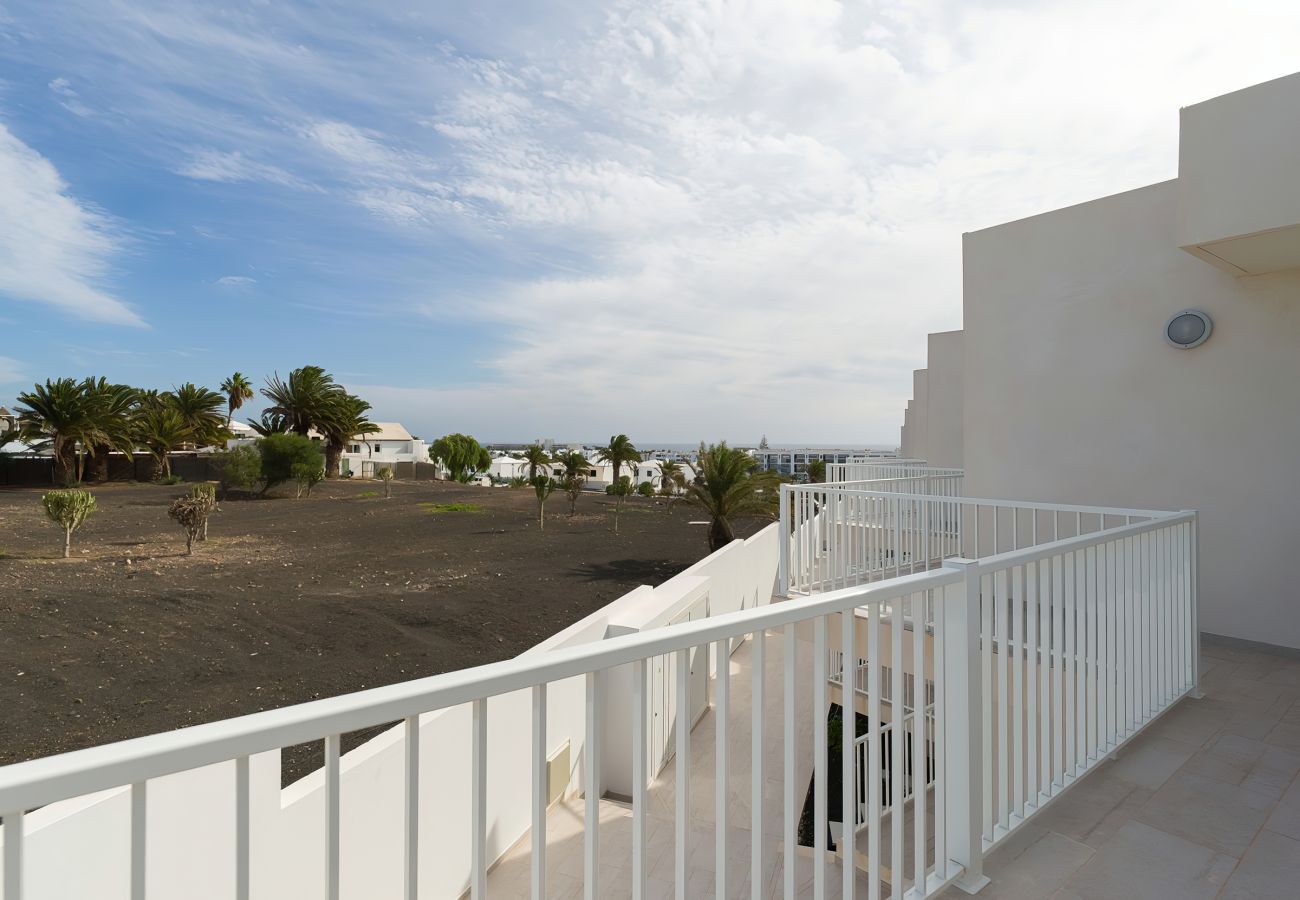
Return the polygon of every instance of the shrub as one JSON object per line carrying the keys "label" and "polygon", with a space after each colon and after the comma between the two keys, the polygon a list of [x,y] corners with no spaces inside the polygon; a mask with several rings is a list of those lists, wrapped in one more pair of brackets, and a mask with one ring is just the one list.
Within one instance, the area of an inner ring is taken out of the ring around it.
{"label": "shrub", "polygon": [[244,445],[214,454],[212,461],[216,469],[223,497],[233,488],[249,489],[261,479],[262,463],[258,450],[251,446]]}
{"label": "shrub", "polygon": [[551,477],[544,475],[538,475],[533,479],[532,483],[537,499],[538,504],[539,528],[544,530],[544,504],[557,487],[556,481]]}
{"label": "shrub", "polygon": [[215,493],[193,492],[191,494],[178,498],[169,506],[168,515],[178,522],[186,533],[186,555],[192,555],[192,546],[195,538],[205,531],[208,517],[215,505]]}
{"label": "shrub", "polygon": [[274,433],[261,438],[256,442],[261,465],[262,494],[266,493],[270,488],[295,479],[293,465],[303,463],[324,469],[324,458],[317,444],[306,437],[292,433]]}
{"label": "shrub", "polygon": [[65,539],[63,557],[70,558],[72,532],[79,528],[96,508],[95,498],[90,492],[77,489],[62,489],[48,492],[41,497],[47,516],[64,529]]}
{"label": "shrub", "polygon": [[376,469],[376,476],[384,482],[384,496],[386,500],[391,497],[391,483],[394,477],[393,469],[387,465]]}
{"label": "shrub", "polygon": [[[213,510],[217,509],[216,496],[216,490],[217,486],[211,482],[202,482],[192,486],[190,491],[189,496],[194,497],[205,497],[210,498]],[[199,540],[202,541],[207,541],[207,519],[205,518]]]}
{"label": "shrub", "polygon": [[655,490],[653,486],[650,482],[640,482],[636,490],[641,497],[653,497],[655,494]]}
{"label": "shrub", "polygon": [[520,488],[528,486],[528,479],[524,476],[516,476],[509,479],[508,483],[511,488]]}
{"label": "shrub", "polygon": [[179,475],[171,474],[157,480],[157,484],[173,486],[184,482],[184,478]]}
{"label": "shrub", "polygon": [[296,462],[291,467],[292,476],[297,485],[297,497],[301,498],[305,494],[309,497],[313,487],[325,478],[325,466],[309,462]]}
{"label": "shrub", "polygon": [[607,493],[615,497],[613,523],[613,530],[617,533],[619,529],[619,517],[627,497],[635,491],[629,476],[623,475],[613,484],[607,487]]}

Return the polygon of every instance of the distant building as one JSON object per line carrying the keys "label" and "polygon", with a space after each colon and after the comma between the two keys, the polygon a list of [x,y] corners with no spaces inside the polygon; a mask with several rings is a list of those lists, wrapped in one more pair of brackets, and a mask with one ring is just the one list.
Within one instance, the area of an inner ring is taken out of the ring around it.
{"label": "distant building", "polygon": [[897,456],[896,451],[832,448],[760,448],[753,453],[763,471],[772,471],[784,475],[802,476],[806,471],[807,462],[819,460],[829,463],[843,463],[853,459],[869,458],[874,459],[889,459]]}
{"label": "distant building", "polygon": [[362,477],[373,477],[375,467],[404,462],[430,462],[427,443],[411,434],[402,424],[393,422],[375,422],[376,431],[355,439],[346,446],[341,460],[342,472]]}

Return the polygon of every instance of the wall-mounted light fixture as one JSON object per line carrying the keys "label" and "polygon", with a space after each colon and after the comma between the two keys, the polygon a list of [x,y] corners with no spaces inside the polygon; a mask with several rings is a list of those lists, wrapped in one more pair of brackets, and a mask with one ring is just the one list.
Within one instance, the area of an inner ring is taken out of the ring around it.
{"label": "wall-mounted light fixture", "polygon": [[1166,339],[1171,345],[1180,349],[1191,349],[1204,343],[1209,338],[1214,323],[1206,313],[1196,310],[1183,310],[1172,316],[1166,324],[1164,333]]}

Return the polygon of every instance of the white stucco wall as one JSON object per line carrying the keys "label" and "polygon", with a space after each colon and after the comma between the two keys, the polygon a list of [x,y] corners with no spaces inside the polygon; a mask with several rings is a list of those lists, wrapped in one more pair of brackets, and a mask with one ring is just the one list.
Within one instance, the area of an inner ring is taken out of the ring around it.
{"label": "white stucco wall", "polygon": [[924,457],[932,466],[958,468],[963,467],[963,347],[961,330],[929,334],[927,356],[926,444]]}
{"label": "white stucco wall", "polygon": [[[1300,299],[1300,271],[1237,278],[1181,251],[1176,236],[1177,184],[1168,182],[966,235],[965,240],[965,381],[964,444],[966,491],[969,495],[1090,504],[1200,510],[1201,627],[1205,631],[1300,648],[1300,600],[1292,567],[1300,531]],[[1177,350],[1163,342],[1163,326],[1170,315],[1184,308],[1204,309],[1216,322],[1212,339],[1196,350]]]}
{"label": "white stucco wall", "polygon": [[928,374],[926,369],[913,370],[913,393],[911,407],[910,436],[915,458],[929,459],[928,423],[929,419]]}
{"label": "white stucco wall", "polygon": [[1184,108],[1180,115],[1179,210],[1174,243],[1180,246],[1201,244],[1300,224],[1300,117],[1295,113],[1300,99],[1300,72]]}

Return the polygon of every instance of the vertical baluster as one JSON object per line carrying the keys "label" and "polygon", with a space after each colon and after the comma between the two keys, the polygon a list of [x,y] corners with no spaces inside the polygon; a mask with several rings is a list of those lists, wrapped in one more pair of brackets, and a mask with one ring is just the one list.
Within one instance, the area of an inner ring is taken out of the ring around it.
{"label": "vertical baluster", "polygon": [[993,678],[995,659],[993,652],[996,636],[994,630],[994,612],[996,604],[993,594],[993,575],[980,575],[981,657],[980,667],[982,686],[981,697],[986,699],[979,714],[983,717],[982,727],[983,787],[984,837],[992,841],[997,804],[994,792],[993,775],[996,764],[994,753],[994,708],[996,704]]}
{"label": "vertical baluster", "polygon": [[826,885],[826,861],[828,820],[827,721],[828,708],[826,667],[827,655],[827,617],[823,615],[816,618],[814,625],[813,683],[814,750],[814,900],[824,900]]}
{"label": "vertical baluster", "polygon": [[1011,757],[1012,753],[1011,706],[1012,650],[1010,645],[1014,636],[1009,619],[1008,572],[1005,568],[994,572],[994,590],[996,607],[995,626],[997,637],[997,662],[999,689],[998,712],[999,729],[998,736],[998,820],[1003,829],[1009,828],[1009,817],[1012,800],[1011,783]]}
{"label": "vertical baluster", "polygon": [[1038,745],[1039,755],[1036,802],[1040,806],[1050,794],[1051,772],[1051,757],[1050,722],[1054,715],[1050,686],[1050,585],[1049,560],[1039,560],[1034,565],[1034,592],[1031,602],[1038,620],[1037,651],[1035,655],[1038,676],[1037,701],[1037,718],[1039,729]]}
{"label": "vertical baluster", "polygon": [[599,896],[599,872],[600,790],[601,780],[600,767],[602,736],[598,689],[598,673],[593,671],[585,674],[585,731],[583,770],[584,784],[584,894],[585,900],[596,900]]}
{"label": "vertical baluster", "polygon": [[531,884],[533,900],[543,900],[546,895],[546,816],[548,796],[547,773],[547,684],[533,685],[532,692],[532,828]]}
{"label": "vertical baluster", "polygon": [[1104,671],[1106,687],[1107,721],[1107,746],[1115,746],[1117,733],[1116,718],[1118,701],[1117,692],[1117,653],[1118,645],[1116,629],[1116,565],[1117,547],[1116,542],[1112,541],[1104,545],[1104,558],[1106,562],[1106,591],[1105,595],[1106,631],[1106,667]]}
{"label": "vertical baluster", "polygon": [[3,814],[4,862],[4,899],[24,900],[25,896],[24,892],[25,882],[23,870],[24,857],[25,815],[24,810],[15,810]]}
{"label": "vertical baluster", "polygon": [[947,610],[944,605],[946,596],[944,589],[932,593],[931,605],[933,629],[931,643],[933,664],[934,706],[933,726],[935,790],[934,855],[934,868],[938,879],[946,880],[948,872],[948,856],[946,834],[948,825],[946,796],[951,786],[944,773],[948,771],[946,738],[947,698],[944,687],[947,679],[945,653]]}
{"label": "vertical baluster", "polygon": [[251,803],[251,782],[249,757],[243,756],[236,759],[236,886],[236,900],[249,900],[251,893],[251,855],[250,851]]}
{"label": "vertical baluster", "polygon": [[919,892],[924,892],[926,881],[928,774],[928,700],[926,684],[926,608],[929,591],[912,595],[913,647],[913,688],[912,692],[913,718],[911,763],[913,808],[914,843],[913,878]]}
{"label": "vertical baluster", "polygon": [[837,848],[842,858],[842,897],[846,900],[854,900],[855,876],[857,789],[855,776],[857,659],[856,638],[856,611],[852,608],[842,611],[840,618],[841,634],[841,653],[844,664],[841,677],[842,744],[841,749],[841,835]]}
{"label": "vertical baluster", "polygon": [[418,714],[405,718],[404,725],[404,825],[403,831],[404,889],[404,900],[415,900],[418,896],[418,847],[419,775],[420,735]]}
{"label": "vertical baluster", "polygon": [[326,894],[328,900],[339,900],[340,848],[340,735],[330,735],[325,738],[324,743],[326,799],[326,818],[325,825],[326,847],[325,860]]}
{"label": "vertical baluster", "polygon": [[1024,715],[1026,702],[1025,679],[1025,637],[1026,631],[1023,581],[1025,570],[1022,566],[1008,570],[1012,631],[1010,635],[1011,659],[1013,667],[1013,696],[1010,710],[1012,717],[1012,757],[1013,767],[1012,778],[1013,814],[1024,816],[1026,768],[1025,721]]}
{"label": "vertical baluster", "polygon": [[1067,716],[1065,699],[1066,683],[1064,672],[1066,657],[1064,650],[1065,612],[1063,578],[1063,554],[1055,554],[1050,561],[1050,569],[1052,605],[1052,746],[1052,793],[1056,794],[1056,788],[1063,787],[1066,764],[1064,736],[1064,723]]}
{"label": "vertical baluster", "polygon": [[1077,581],[1075,575],[1076,554],[1072,552],[1062,556],[1062,568],[1065,612],[1064,619],[1065,638],[1063,647],[1066,661],[1063,695],[1065,699],[1063,712],[1065,720],[1063,786],[1068,786],[1069,782],[1064,777],[1076,775],[1076,733],[1078,698],[1076,628],[1077,621],[1076,608]]}
{"label": "vertical baluster", "polygon": [[1088,613],[1090,600],[1088,589],[1088,552],[1085,548],[1074,553],[1076,588],[1076,614],[1078,618],[1076,629],[1076,741],[1076,758],[1077,774],[1087,767],[1091,749],[1088,739],[1089,731],[1089,715],[1091,700],[1089,688],[1089,653],[1088,634],[1089,618]]}
{"label": "vertical baluster", "polygon": [[1098,645],[1099,584],[1098,575],[1098,548],[1094,546],[1086,549],[1085,589],[1087,593],[1088,676],[1086,687],[1088,700],[1087,717],[1087,739],[1085,761],[1096,756],[1099,750],[1098,729],[1099,708]]}
{"label": "vertical baluster", "polygon": [[[790,623],[784,627],[783,658],[783,683],[784,687],[783,724],[784,767],[783,772],[784,846],[792,849],[797,846],[797,826],[800,814],[797,802],[795,774],[797,758],[796,735],[796,654],[797,648],[795,623]],[[797,854],[787,850],[783,860],[783,881],[784,897],[792,899],[795,895]],[[841,675],[841,689],[846,684],[843,669]],[[814,729],[817,719],[814,715]]]}
{"label": "vertical baluster", "polygon": [[487,865],[486,852],[487,817],[486,813],[487,797],[487,699],[479,698],[472,702],[471,766],[471,900],[486,900],[487,895],[486,878]]}
{"label": "vertical baluster", "polygon": [[758,631],[753,634],[751,656],[752,672],[751,796],[751,889],[753,900],[761,900],[764,896],[764,842],[763,838],[764,800],[764,731],[763,727],[764,703],[765,632]]}
{"label": "vertical baluster", "polygon": [[900,900],[904,892],[904,838],[906,753],[904,743],[906,728],[905,692],[906,670],[904,663],[903,646],[905,598],[899,597],[892,601],[890,625],[891,640],[890,669],[890,764],[891,900]]}
{"label": "vertical baluster", "polygon": [[[730,649],[730,639],[724,638],[715,643],[716,668],[715,745],[715,894],[716,898],[728,898],[727,874],[729,866],[728,833],[728,816],[730,769],[729,761]],[[596,900],[592,896],[586,900]]]}
{"label": "vertical baluster", "polygon": [[[130,890],[131,900],[144,900],[146,895],[147,851],[147,781],[133,783],[130,787]],[[238,855],[240,823],[237,815],[236,824],[236,844]],[[237,785],[237,808],[239,802]]]}
{"label": "vertical baluster", "polygon": [[693,713],[690,701],[690,649],[676,650],[676,708],[675,819],[675,888],[677,900],[685,900],[686,896],[688,876],[687,864],[690,840],[689,789],[691,761],[690,752],[690,736]]}
{"label": "vertical baluster", "polygon": [[632,808],[632,900],[646,900],[648,885],[646,813],[646,790],[648,777],[647,740],[646,732],[649,709],[647,685],[647,674],[648,658],[632,662],[633,685],[632,764],[633,789]]}
{"label": "vertical baluster", "polygon": [[881,798],[882,756],[880,743],[881,735],[880,719],[881,711],[880,621],[883,604],[876,602],[867,607],[869,614],[867,631],[868,715],[867,765],[864,776],[867,783],[867,812],[864,820],[867,830],[868,873],[869,879],[868,900],[880,900],[880,868],[882,807]]}
{"label": "vertical baluster", "polygon": [[1039,720],[1041,716],[1038,671],[1038,656],[1042,645],[1039,634],[1038,581],[1038,562],[1033,562],[1023,567],[1025,583],[1026,625],[1024,647],[1026,706],[1026,801],[1036,807],[1039,801],[1039,757],[1040,747]]}

